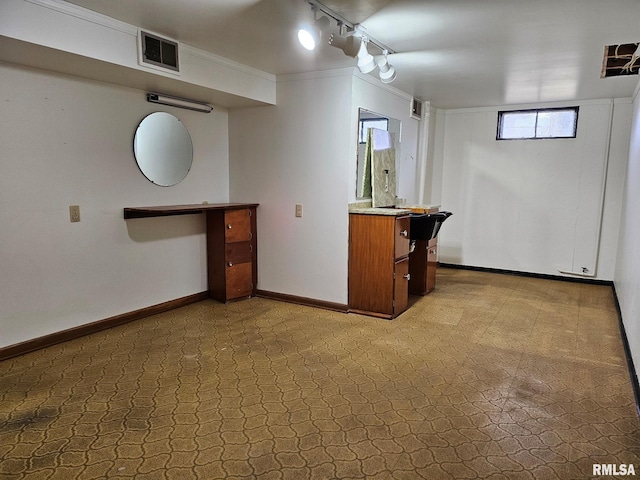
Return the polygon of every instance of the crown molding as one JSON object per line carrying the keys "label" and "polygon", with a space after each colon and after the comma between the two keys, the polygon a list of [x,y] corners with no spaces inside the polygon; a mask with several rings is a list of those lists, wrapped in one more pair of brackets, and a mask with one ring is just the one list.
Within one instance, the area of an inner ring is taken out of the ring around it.
{"label": "crown molding", "polygon": [[[72,16],[91,23],[122,32],[137,38],[141,27],[133,25],[117,20],[113,18],[61,0],[23,0],[23,1],[67,15]],[[231,60],[212,53],[181,42],[180,39],[170,37],[159,32],[151,32],[160,36],[176,41],[179,45],[180,51],[180,56],[186,54],[208,62],[218,64],[249,75],[273,82],[276,80],[276,76],[263,71]],[[147,28],[142,30],[149,31]]]}
{"label": "crown molding", "polygon": [[354,76],[369,83],[374,86],[411,102],[414,97],[408,93],[403,91],[388,84],[382,83],[378,78],[368,74],[364,74],[360,72],[357,68],[353,68]]}
{"label": "crown molding", "polygon": [[211,63],[213,63],[227,67],[241,72],[250,75],[273,82],[276,82],[276,75],[249,66],[201,49],[182,43],[178,39],[181,55],[189,55]]}
{"label": "crown molding", "polygon": [[90,10],[61,0],[23,0],[23,1],[81,19],[86,21],[129,34],[135,37],[138,33],[137,27]]}
{"label": "crown molding", "polygon": [[278,83],[285,82],[306,80],[323,78],[342,77],[348,77],[352,76],[355,68],[350,67],[346,68],[323,70],[290,74],[277,75],[276,79]]}

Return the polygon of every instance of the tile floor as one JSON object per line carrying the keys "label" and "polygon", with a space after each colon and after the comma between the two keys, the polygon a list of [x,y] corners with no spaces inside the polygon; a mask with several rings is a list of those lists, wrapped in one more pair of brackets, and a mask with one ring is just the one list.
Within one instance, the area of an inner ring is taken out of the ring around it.
{"label": "tile floor", "polygon": [[640,476],[640,426],[621,343],[611,289],[606,287],[440,268],[437,290],[425,298],[412,298],[413,307],[394,321],[338,313],[257,298],[227,305],[205,301],[0,363],[0,479],[205,479],[228,478],[293,479],[593,479],[593,463],[632,464]]}

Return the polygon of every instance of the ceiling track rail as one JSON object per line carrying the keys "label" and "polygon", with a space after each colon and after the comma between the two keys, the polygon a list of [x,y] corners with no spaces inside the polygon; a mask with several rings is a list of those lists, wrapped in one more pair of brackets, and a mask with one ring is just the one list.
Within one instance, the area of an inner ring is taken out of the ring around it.
{"label": "ceiling track rail", "polygon": [[378,48],[382,52],[386,51],[389,55],[397,52],[382,42],[372,37],[366,33],[366,29],[359,24],[355,24],[349,21],[339,14],[316,0],[306,0],[306,2],[316,9],[329,17],[333,18],[338,24],[338,26],[344,26],[351,32],[359,32],[358,34],[366,38],[369,44],[373,45]]}

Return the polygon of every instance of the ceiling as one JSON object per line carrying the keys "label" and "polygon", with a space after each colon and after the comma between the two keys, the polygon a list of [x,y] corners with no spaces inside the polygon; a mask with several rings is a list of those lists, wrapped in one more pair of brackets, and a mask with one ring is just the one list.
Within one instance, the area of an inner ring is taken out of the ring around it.
{"label": "ceiling", "polygon": [[[397,51],[388,59],[398,72],[393,86],[442,108],[452,108],[623,97],[631,97],[638,82],[638,75],[600,79],[605,45],[640,42],[640,3],[636,0],[326,0],[324,4],[351,22],[363,24],[368,34]],[[298,25],[314,20],[310,6],[302,0],[70,0],[69,2],[276,75],[297,73],[355,66],[355,60],[324,43],[312,53],[304,50],[295,39]]]}

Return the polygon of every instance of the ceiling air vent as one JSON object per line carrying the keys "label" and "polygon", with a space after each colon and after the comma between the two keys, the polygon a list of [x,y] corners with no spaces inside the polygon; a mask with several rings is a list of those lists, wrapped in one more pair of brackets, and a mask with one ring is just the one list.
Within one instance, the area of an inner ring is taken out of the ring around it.
{"label": "ceiling air vent", "polygon": [[422,119],[422,102],[420,99],[416,98],[412,98],[411,105],[411,111],[410,113],[411,117],[420,120]]}
{"label": "ceiling air vent", "polygon": [[611,45],[605,47],[601,78],[634,75],[638,75],[640,67],[640,43],[633,43],[629,44]]}
{"label": "ceiling air vent", "polygon": [[140,33],[141,59],[142,63],[171,70],[175,72],[179,72],[178,52],[178,43],[141,30]]}

